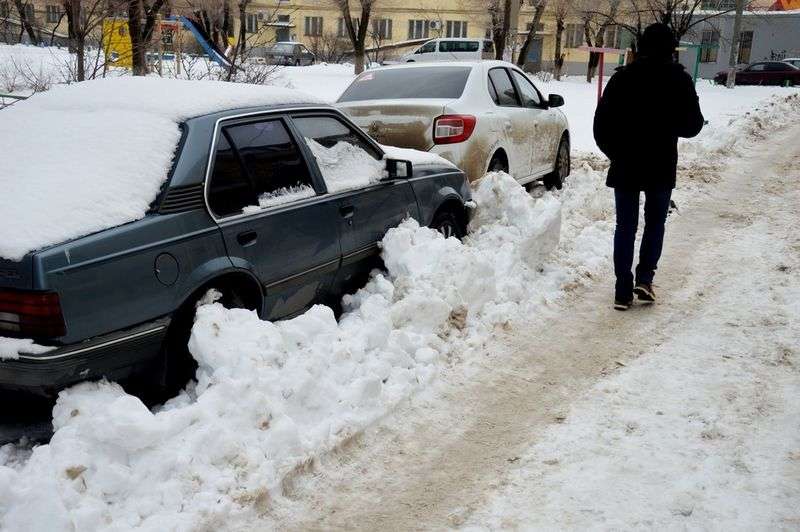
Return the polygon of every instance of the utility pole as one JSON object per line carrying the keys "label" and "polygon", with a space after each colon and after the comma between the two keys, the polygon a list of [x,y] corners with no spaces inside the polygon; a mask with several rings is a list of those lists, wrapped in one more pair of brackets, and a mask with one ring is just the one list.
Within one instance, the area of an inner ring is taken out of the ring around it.
{"label": "utility pole", "polygon": [[743,13],[745,0],[736,0],[736,9],[733,27],[733,35],[731,41],[731,47],[729,57],[729,65],[726,83],[726,87],[730,89],[735,86],[736,69],[736,65],[738,58],[738,52],[740,36],[742,13]]}

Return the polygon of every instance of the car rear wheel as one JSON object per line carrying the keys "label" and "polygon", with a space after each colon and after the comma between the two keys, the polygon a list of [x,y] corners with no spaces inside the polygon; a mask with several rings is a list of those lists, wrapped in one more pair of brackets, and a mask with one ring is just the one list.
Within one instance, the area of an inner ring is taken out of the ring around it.
{"label": "car rear wheel", "polygon": [[[198,303],[208,291],[204,291],[199,297],[192,298],[174,313],[166,336],[162,344],[160,357],[161,369],[157,379],[152,379],[142,397],[145,402],[151,405],[161,403],[177,395],[195,375],[197,368],[197,363],[188,349],[188,345]],[[215,288],[221,292],[223,296],[217,301],[227,308],[248,308],[252,306],[237,292],[228,288],[214,287],[208,289]]]}
{"label": "car rear wheel", "polygon": [[446,238],[454,237],[460,240],[466,235],[466,228],[462,218],[457,215],[453,210],[444,210],[437,213],[430,225],[431,228],[441,233]]}
{"label": "car rear wheel", "polygon": [[571,168],[570,149],[569,139],[563,137],[559,145],[554,170],[544,178],[543,183],[548,190],[555,188],[560,190],[566,177],[569,176]]}

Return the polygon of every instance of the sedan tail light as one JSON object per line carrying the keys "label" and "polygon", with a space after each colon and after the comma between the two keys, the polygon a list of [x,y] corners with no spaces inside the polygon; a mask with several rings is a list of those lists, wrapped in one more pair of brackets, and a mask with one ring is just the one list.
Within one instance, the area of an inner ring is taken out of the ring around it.
{"label": "sedan tail light", "polygon": [[56,292],[43,292],[8,290],[0,290],[0,335],[11,333],[11,335],[35,338],[52,338],[62,336],[66,333],[59,297]]}
{"label": "sedan tail light", "polygon": [[443,115],[435,119],[433,139],[435,144],[446,144],[459,143],[468,140],[475,129],[476,121],[476,117],[471,115]]}

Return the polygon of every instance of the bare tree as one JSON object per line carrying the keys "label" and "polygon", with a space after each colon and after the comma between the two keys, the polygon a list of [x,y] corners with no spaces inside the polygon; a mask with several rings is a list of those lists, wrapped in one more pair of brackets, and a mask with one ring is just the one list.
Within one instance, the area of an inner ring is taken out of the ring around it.
{"label": "bare tree", "polygon": [[106,14],[107,0],[63,0],[63,7],[67,22],[68,44],[69,51],[75,55],[75,81],[84,81],[86,77],[86,44],[88,39],[95,35]]}
{"label": "bare tree", "polygon": [[252,0],[239,0],[238,4],[239,16],[239,37],[237,43],[237,54],[245,55],[247,43],[247,8],[251,1]]}
{"label": "bare tree", "polygon": [[546,7],[546,0],[534,0],[534,13],[524,41],[520,49],[516,62],[516,63],[521,69],[525,64],[529,49],[534,40],[543,15]]}
{"label": "bare tree", "polygon": [[495,49],[495,59],[503,60],[510,38],[516,38],[509,34],[511,27],[511,20],[514,10],[513,2],[520,2],[520,0],[489,0],[488,9],[491,27],[491,36]]}
{"label": "bare tree", "polygon": [[550,3],[553,13],[553,17],[556,26],[555,37],[555,41],[553,69],[553,75],[556,80],[560,80],[564,61],[564,54],[562,50],[563,35],[566,25],[566,20],[572,10],[572,0],[551,0]]}
{"label": "bare tree", "polygon": [[[22,0],[12,0],[18,13],[20,24],[20,42],[23,29],[25,33],[27,33],[31,44],[36,45],[40,44],[39,34],[34,29],[35,20],[30,20],[29,13],[25,6],[29,6],[33,7],[33,3],[23,3]],[[33,9],[29,10],[32,14]]]}
{"label": "bare tree", "polygon": [[[607,10],[608,16],[599,16],[588,6],[584,5],[580,11],[580,17],[583,23],[584,37],[587,44],[592,47],[602,47],[606,44],[605,40],[607,29],[617,26],[609,21],[616,19],[621,0],[608,0]],[[590,52],[587,67],[587,82],[591,82],[598,67],[601,55],[596,52]],[[607,43],[612,46],[616,43]],[[621,28],[616,27],[617,31]]]}
{"label": "bare tree", "polygon": [[328,32],[321,35],[310,37],[308,45],[319,61],[334,63],[338,63],[343,61],[347,54],[349,39],[342,38],[333,32]]}
{"label": "bare tree", "polygon": [[340,11],[347,34],[350,39],[353,48],[354,58],[354,73],[359,74],[364,71],[365,51],[365,43],[369,27],[372,10],[376,0],[359,0],[361,11],[360,17],[354,19],[351,13],[350,0],[333,0]]}
{"label": "bare tree", "polygon": [[181,9],[206,34],[214,45],[220,49],[225,50],[234,34],[230,0],[191,0],[187,2],[188,9]]}
{"label": "bare tree", "polygon": [[615,11],[611,11],[612,3],[590,11],[602,18],[608,23],[627,29],[635,38],[633,45],[634,53],[638,48],[638,42],[646,26],[652,23],[658,22],[666,24],[673,32],[678,41],[694,27],[727,13],[732,12],[734,8],[721,9],[708,11],[703,9],[704,0],[627,0],[618,4]]}
{"label": "bare tree", "polygon": [[155,0],[152,5],[145,0],[127,0],[128,21],[132,52],[133,75],[138,76],[146,75],[148,71],[146,56],[146,50],[151,41],[157,17],[165,4],[165,0]]}

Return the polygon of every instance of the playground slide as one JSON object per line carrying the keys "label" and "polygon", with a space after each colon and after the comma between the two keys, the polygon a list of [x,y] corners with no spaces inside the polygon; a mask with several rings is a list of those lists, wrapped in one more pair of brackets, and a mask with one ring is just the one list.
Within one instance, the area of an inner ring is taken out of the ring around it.
{"label": "playground slide", "polygon": [[229,68],[232,64],[227,58],[211,40],[204,30],[200,26],[190,19],[184,16],[172,17],[169,20],[178,20],[189,31],[190,31],[205,52],[210,58],[221,66]]}

